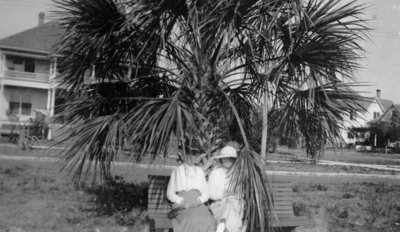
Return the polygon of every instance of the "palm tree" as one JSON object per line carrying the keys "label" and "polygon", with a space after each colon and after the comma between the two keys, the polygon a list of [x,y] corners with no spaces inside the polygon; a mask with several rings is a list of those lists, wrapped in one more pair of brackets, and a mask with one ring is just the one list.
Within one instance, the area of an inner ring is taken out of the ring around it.
{"label": "palm tree", "polygon": [[[261,96],[266,91],[276,105],[284,103],[285,96],[305,87],[309,88],[326,84],[336,85],[351,76],[361,49],[358,42],[366,28],[361,18],[362,8],[354,3],[342,5],[339,0],[331,1],[272,0],[268,1],[241,0],[201,1],[165,0],[55,0],[60,9],[56,14],[66,32],[58,52],[61,56],[61,81],[69,97],[63,113],[64,119],[73,126],[68,135],[69,145],[64,152],[64,163],[69,166],[78,179],[93,169],[106,179],[110,177],[110,163],[128,147],[133,161],[139,161],[147,155],[154,159],[160,154],[165,154],[172,136],[176,137],[184,155],[193,152],[211,153],[227,141],[235,140],[244,145],[234,169],[236,191],[243,196],[246,202],[245,216],[251,232],[258,223],[262,231],[267,223],[265,211],[271,209],[271,198],[260,156],[253,151],[247,139],[252,123],[252,115]],[[93,74],[92,81],[88,81],[89,72]]]}

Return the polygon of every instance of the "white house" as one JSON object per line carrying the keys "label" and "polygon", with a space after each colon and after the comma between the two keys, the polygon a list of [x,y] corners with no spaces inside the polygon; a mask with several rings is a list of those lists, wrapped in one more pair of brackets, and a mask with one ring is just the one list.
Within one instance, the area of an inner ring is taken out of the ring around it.
{"label": "white house", "polygon": [[383,99],[381,97],[381,91],[379,88],[376,92],[376,97],[368,98],[364,101],[358,102],[361,107],[354,109],[354,113],[345,121],[344,126],[345,124],[345,129],[342,130],[342,137],[347,145],[348,144],[354,143],[363,139],[364,139],[365,134],[355,134],[350,130],[353,128],[358,128],[361,132],[363,128],[367,132],[369,126],[368,123],[381,118],[381,117],[387,110],[393,106],[393,102],[391,100]]}
{"label": "white house", "polygon": [[[50,119],[54,114],[56,99],[56,85],[55,78],[57,74],[57,55],[54,54],[54,49],[58,41],[60,41],[63,32],[58,22],[44,22],[44,15],[42,12],[39,16],[39,22],[37,27],[0,39],[0,129],[1,133],[7,133],[10,129],[10,125],[23,124],[29,119],[34,117],[37,111],[44,113]],[[49,138],[52,138],[50,133]]]}

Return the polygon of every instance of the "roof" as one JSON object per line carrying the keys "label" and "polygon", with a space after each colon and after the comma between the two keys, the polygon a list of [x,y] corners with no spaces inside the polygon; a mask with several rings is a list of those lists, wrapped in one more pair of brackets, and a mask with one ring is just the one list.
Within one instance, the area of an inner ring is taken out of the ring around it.
{"label": "roof", "polygon": [[[361,109],[363,109],[367,110],[370,104],[373,103],[373,102],[376,98],[379,105],[380,104],[383,108],[383,110],[384,112],[388,110],[392,105],[394,105],[393,101],[385,99],[378,99],[375,97],[365,97],[364,100],[357,101],[358,103],[361,107]],[[397,109],[400,109],[400,104],[399,106],[398,104],[399,108]]]}
{"label": "roof", "polygon": [[60,23],[56,21],[52,21],[50,22],[44,23],[38,26],[16,34],[7,37],[0,40],[0,48],[11,49],[25,51],[34,51],[44,53],[51,53],[54,51],[57,44],[62,38],[64,31],[61,27]]}
{"label": "roof", "polygon": [[358,110],[367,110],[369,106],[375,99],[376,98],[364,97],[363,100],[358,100],[357,103],[362,107],[356,107],[360,109]]}
{"label": "roof", "polygon": [[384,111],[388,110],[394,103],[393,102],[393,101],[385,99],[379,99],[381,103],[383,108],[384,108]]}
{"label": "roof", "polygon": [[387,120],[388,118],[388,114],[390,118],[392,116],[392,112],[395,111],[399,112],[400,114],[400,106],[398,103],[397,105],[393,104],[390,107],[385,110],[385,112],[377,119],[372,121],[378,121]]}

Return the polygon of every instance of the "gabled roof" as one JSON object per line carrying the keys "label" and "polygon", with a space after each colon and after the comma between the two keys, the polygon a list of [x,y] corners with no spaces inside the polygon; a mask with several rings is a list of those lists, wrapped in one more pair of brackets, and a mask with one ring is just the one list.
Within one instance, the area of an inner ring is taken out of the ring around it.
{"label": "gabled roof", "polygon": [[387,110],[394,104],[393,101],[385,99],[379,99],[380,102],[385,112]]}
{"label": "gabled roof", "polygon": [[[376,98],[378,104],[383,108],[383,112],[387,111],[392,105],[394,105],[393,101],[385,99],[379,99],[375,97],[366,97],[365,100],[359,101],[358,102],[358,103],[362,108],[359,109],[363,109],[367,110],[371,103],[372,104]],[[400,105],[399,106],[400,108]]]}
{"label": "gabled roof", "polygon": [[393,104],[377,119],[373,120],[374,121],[380,121],[387,120],[388,116],[388,114],[390,114],[389,116],[390,118],[393,111],[398,111],[396,112],[400,113],[400,106],[398,103],[397,105]]}
{"label": "gabled roof", "polygon": [[366,99],[364,100],[360,100],[356,102],[358,103],[360,107],[357,107],[359,111],[360,110],[367,110],[369,106],[375,99],[375,98],[366,97],[362,99]]}
{"label": "gabled roof", "polygon": [[65,32],[57,21],[53,21],[45,23],[38,26],[16,34],[7,37],[0,40],[0,48],[6,49],[10,49],[22,51],[31,51],[45,53],[49,54],[55,51],[55,47],[62,37]]}

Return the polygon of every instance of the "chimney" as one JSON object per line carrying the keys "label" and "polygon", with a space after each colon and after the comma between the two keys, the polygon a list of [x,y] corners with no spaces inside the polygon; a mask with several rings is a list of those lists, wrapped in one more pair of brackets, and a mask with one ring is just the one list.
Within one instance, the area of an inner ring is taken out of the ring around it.
{"label": "chimney", "polygon": [[381,91],[382,90],[378,89],[376,91],[376,96],[379,100],[381,97]]}
{"label": "chimney", "polygon": [[45,13],[41,12],[40,11],[38,18],[38,24],[39,26],[43,24],[45,19]]}

